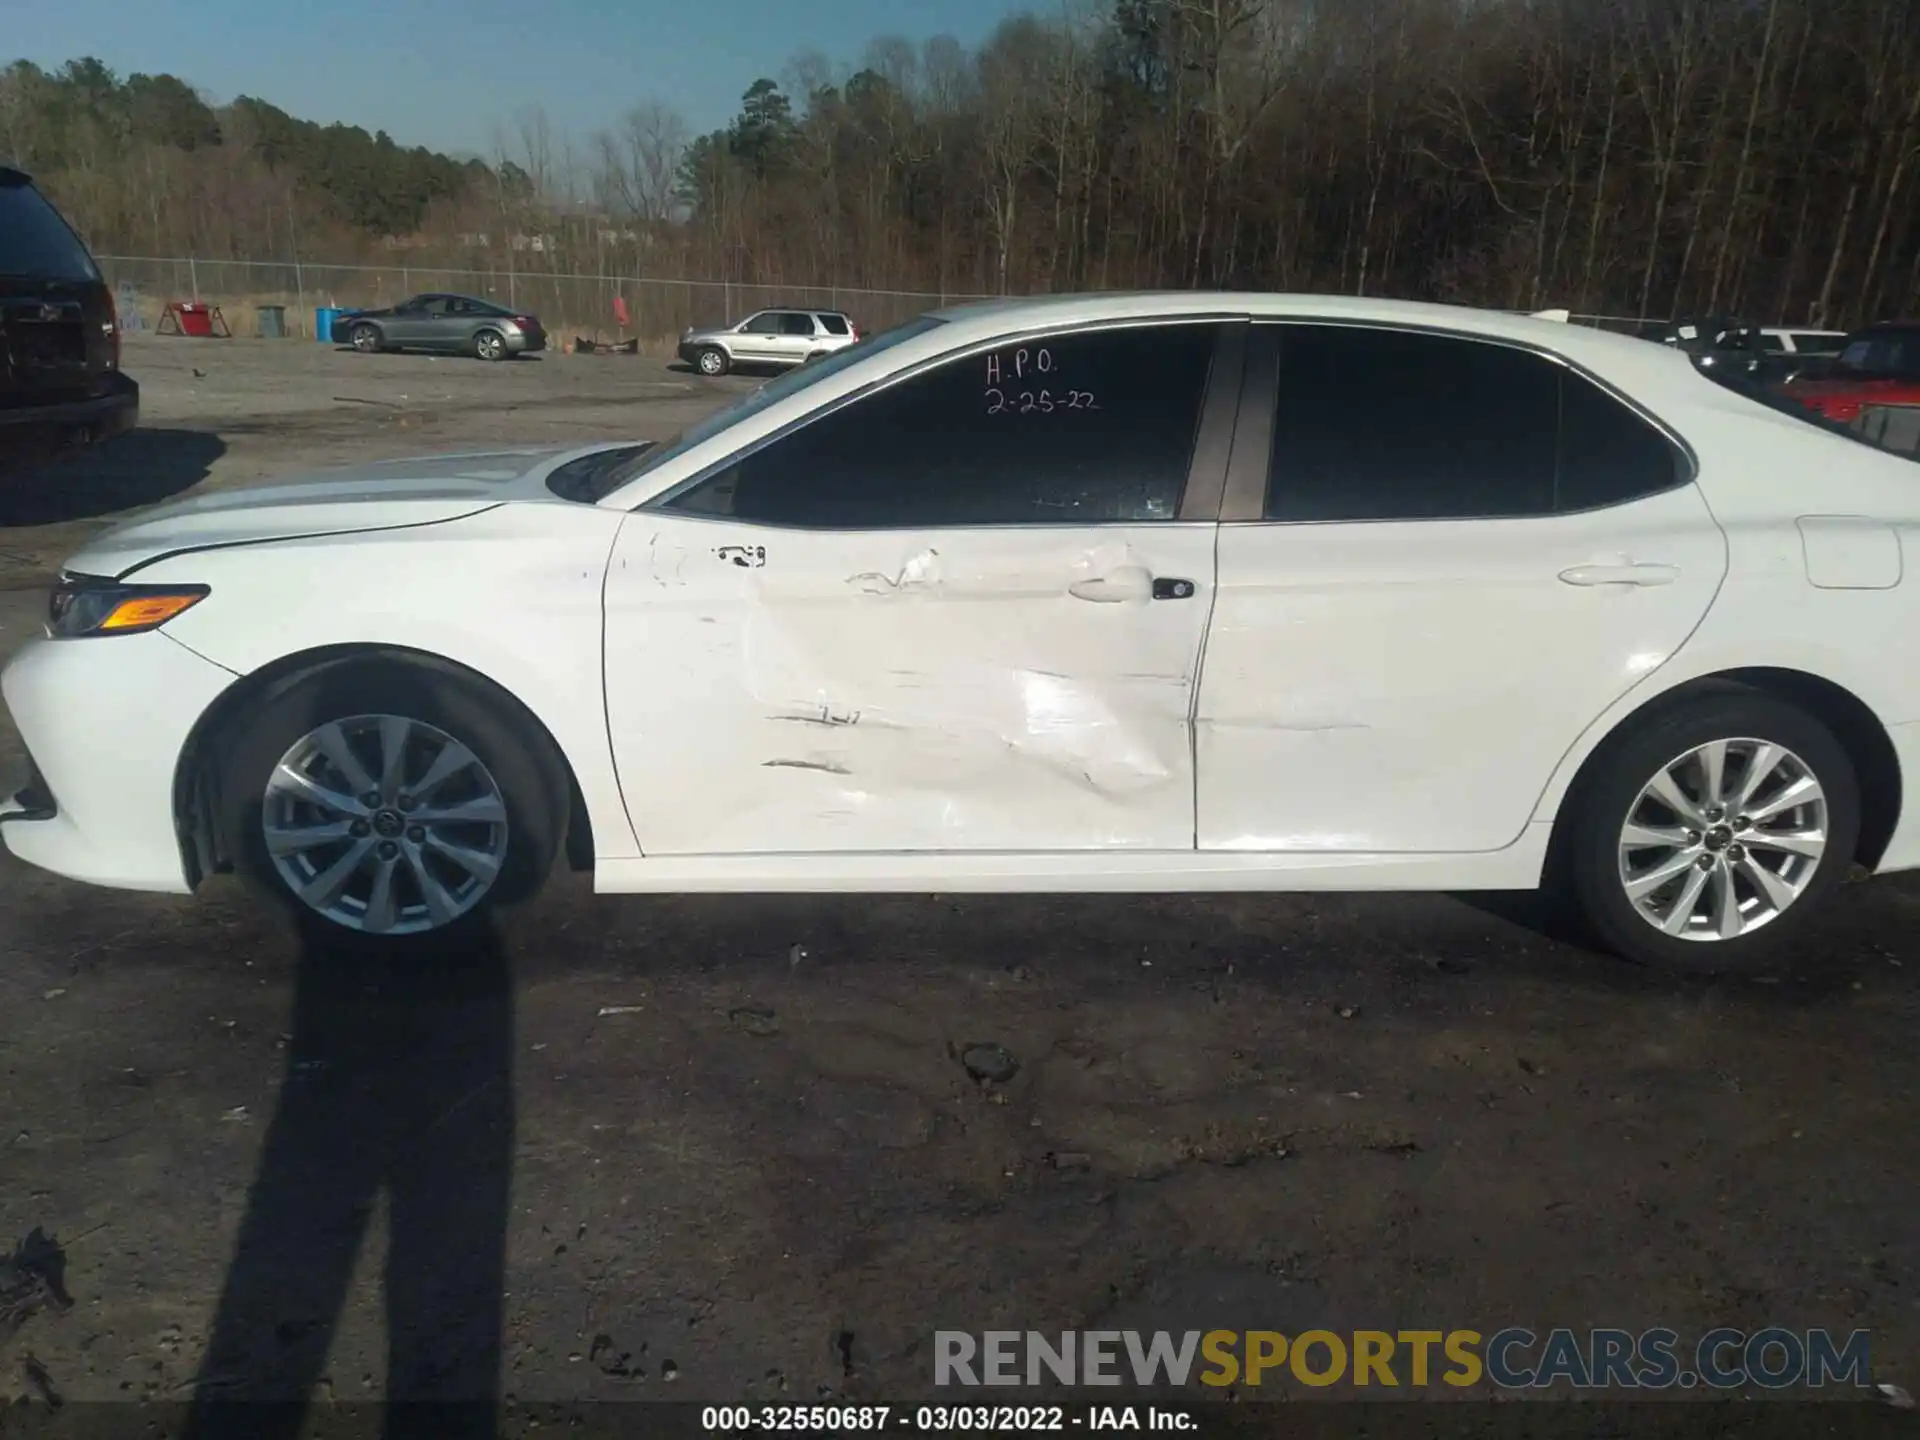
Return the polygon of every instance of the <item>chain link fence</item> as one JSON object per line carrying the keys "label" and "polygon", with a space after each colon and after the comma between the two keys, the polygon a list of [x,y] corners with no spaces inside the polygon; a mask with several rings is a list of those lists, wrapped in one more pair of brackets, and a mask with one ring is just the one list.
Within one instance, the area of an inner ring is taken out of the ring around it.
{"label": "chain link fence", "polygon": [[[637,335],[648,348],[668,348],[686,327],[726,324],[772,306],[846,310],[863,332],[872,333],[949,304],[1001,298],[981,293],[745,284],[721,281],[574,274],[515,268],[469,269],[401,265],[388,267],[104,255],[96,257],[109,282],[136,306],[140,319],[152,327],[168,301],[193,300],[218,305],[235,335],[259,334],[257,311],[266,305],[284,308],[288,334],[312,336],[316,308],[378,309],[422,292],[452,292],[486,298],[538,315],[555,337],[621,338]],[[1629,333],[1655,334],[1668,322],[1573,313],[1571,321]],[[617,324],[615,298],[625,301],[629,323]]]}
{"label": "chain link fence", "polygon": [[[311,337],[317,308],[379,309],[421,292],[451,292],[486,298],[539,316],[555,338],[579,333],[593,339],[635,335],[651,346],[669,345],[686,327],[724,324],[768,306],[845,310],[863,331],[872,333],[948,304],[995,297],[973,294],[810,286],[777,286],[505,269],[482,270],[403,266],[382,267],[104,255],[95,257],[112,288],[135,299],[140,319],[151,328],[168,302],[192,300],[219,306],[236,336],[257,334],[260,307],[284,307],[289,334]],[[615,299],[624,300],[629,318],[625,327],[616,322]]]}

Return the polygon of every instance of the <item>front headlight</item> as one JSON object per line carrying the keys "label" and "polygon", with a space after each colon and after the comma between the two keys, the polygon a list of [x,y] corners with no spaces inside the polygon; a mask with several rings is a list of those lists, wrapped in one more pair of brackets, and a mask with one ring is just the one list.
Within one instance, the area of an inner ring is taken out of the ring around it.
{"label": "front headlight", "polygon": [[127,584],[96,576],[65,575],[49,596],[47,632],[53,639],[139,633],[157,628],[209,595],[209,587],[202,585],[149,585]]}

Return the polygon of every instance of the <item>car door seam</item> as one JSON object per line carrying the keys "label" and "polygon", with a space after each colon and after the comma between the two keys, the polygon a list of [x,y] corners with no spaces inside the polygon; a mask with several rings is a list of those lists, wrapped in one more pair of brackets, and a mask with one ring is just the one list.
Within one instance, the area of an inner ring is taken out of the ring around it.
{"label": "car door seam", "polygon": [[[1498,849],[1505,850],[1521,842],[1537,819],[1542,803],[1566,770],[1571,757],[1582,749],[1588,739],[1607,716],[1638,695],[1656,677],[1667,671],[1708,621],[1731,575],[1731,543],[1727,532],[1707,502],[1705,491],[1695,480],[1685,487],[1693,492],[1721,544],[1721,570],[1713,590],[1685,635],[1673,646],[1659,664],[1643,674],[1597,713],[1566,747],[1545,778],[1518,833]],[[1581,757],[1581,764],[1657,695],[1675,687],[1668,686],[1631,706]],[[1556,805],[1554,820],[1560,812]]]}
{"label": "car door seam", "polygon": [[600,689],[602,698],[603,736],[619,802],[633,840],[636,855],[646,859],[645,848],[639,837],[639,828],[633,809],[626,796],[618,746],[614,742],[612,709],[608,681],[611,665],[611,628],[608,610],[608,598],[614,558],[618,551],[620,539],[628,525],[632,524],[636,512],[628,512],[614,528],[603,561],[599,613],[601,633]]}

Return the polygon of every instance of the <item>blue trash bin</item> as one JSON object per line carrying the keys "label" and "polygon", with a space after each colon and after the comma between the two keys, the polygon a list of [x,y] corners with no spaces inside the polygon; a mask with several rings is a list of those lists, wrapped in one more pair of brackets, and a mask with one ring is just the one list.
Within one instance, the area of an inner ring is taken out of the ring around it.
{"label": "blue trash bin", "polygon": [[322,307],[315,310],[315,338],[321,343],[342,343],[334,333],[335,327],[344,319],[360,312],[356,309],[337,307]]}

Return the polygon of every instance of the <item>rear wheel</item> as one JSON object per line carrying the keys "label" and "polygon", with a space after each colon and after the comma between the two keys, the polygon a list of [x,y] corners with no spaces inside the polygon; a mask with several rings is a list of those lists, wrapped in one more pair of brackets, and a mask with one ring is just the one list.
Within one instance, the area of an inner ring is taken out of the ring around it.
{"label": "rear wheel", "polygon": [[1633,729],[1597,761],[1570,815],[1569,876],[1583,915],[1603,942],[1628,959],[1714,974],[1742,968],[1788,943],[1847,875],[1858,839],[1860,807],[1857,776],[1843,748],[1823,724],[1799,709],[1758,692],[1729,690],[1664,713]]}
{"label": "rear wheel", "polygon": [[695,357],[695,365],[700,373],[707,376],[716,377],[726,374],[730,366],[730,360],[726,352],[718,347],[709,346],[699,350]]}
{"label": "rear wheel", "polygon": [[565,813],[558,761],[517,727],[481,687],[450,675],[378,662],[320,671],[265,699],[230,745],[221,783],[223,832],[243,874],[298,917],[332,930],[382,940],[454,934],[475,924],[490,906],[536,894],[552,866]]}
{"label": "rear wheel", "polygon": [[383,336],[377,326],[369,323],[362,323],[353,326],[349,333],[350,344],[356,351],[365,354],[378,353],[384,346]]}
{"label": "rear wheel", "polygon": [[476,357],[484,361],[495,362],[508,358],[508,350],[505,338],[498,330],[484,329],[476,334],[473,341],[473,350]]}

